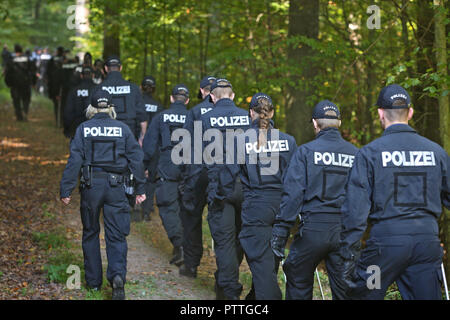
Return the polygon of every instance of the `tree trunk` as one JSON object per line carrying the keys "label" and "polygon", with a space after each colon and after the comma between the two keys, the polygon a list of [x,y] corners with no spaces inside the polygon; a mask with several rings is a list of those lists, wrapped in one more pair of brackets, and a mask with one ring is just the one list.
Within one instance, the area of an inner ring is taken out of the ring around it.
{"label": "tree trunk", "polygon": [[[315,137],[310,122],[313,107],[311,103],[307,104],[307,98],[315,92],[311,85],[316,72],[311,59],[313,52],[312,48],[304,44],[292,46],[288,48],[288,56],[289,62],[293,67],[294,72],[288,76],[291,81],[287,88],[286,110],[287,132],[296,138],[297,144],[301,144],[311,140]],[[319,32],[319,0],[290,0],[288,36],[291,37],[305,36],[309,38],[317,39]]]}
{"label": "tree trunk", "polygon": [[104,14],[104,28],[103,51],[103,58],[105,59],[112,55],[120,56],[120,25],[119,21],[120,11],[120,0],[109,0],[105,1]]}
{"label": "tree trunk", "polygon": [[[417,0],[417,34],[419,38],[421,50],[418,52],[417,61],[417,70],[418,74],[426,74],[428,69],[435,70],[435,60],[432,53],[433,53],[434,38],[432,20],[433,22],[434,12],[431,6],[433,0]],[[413,95],[413,102],[416,113],[414,117],[416,127],[422,135],[438,143],[441,143],[439,132],[436,128],[439,128],[439,107],[437,99],[423,93],[424,85],[418,85]]]}
{"label": "tree trunk", "polygon": [[[435,0],[435,44],[437,67],[437,71],[442,78],[446,78],[448,74],[446,33],[445,14],[445,7],[442,0]],[[443,96],[442,93],[449,89],[448,88],[446,81],[441,81],[439,90],[441,93],[438,99],[439,103],[439,114],[440,126],[439,124],[441,140],[446,151],[450,154],[449,125],[449,96],[447,95]],[[450,211],[444,208],[441,228],[442,232],[442,237],[447,253],[444,257],[445,268],[447,275],[450,275],[450,260],[448,255],[448,251],[450,247]]]}

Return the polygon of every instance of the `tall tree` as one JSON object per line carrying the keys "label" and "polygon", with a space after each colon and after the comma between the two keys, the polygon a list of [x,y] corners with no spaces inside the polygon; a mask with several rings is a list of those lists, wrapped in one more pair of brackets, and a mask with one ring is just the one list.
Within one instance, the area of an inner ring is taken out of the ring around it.
{"label": "tall tree", "polygon": [[[314,53],[313,49],[303,42],[293,41],[294,44],[288,48],[288,56],[289,62],[293,67],[293,72],[289,76],[292,81],[288,85],[287,89],[286,110],[286,117],[287,131],[294,136],[299,144],[309,141],[314,137],[313,131],[309,123],[312,111],[311,103],[308,99],[313,93],[312,83],[317,71],[312,62],[312,57]],[[319,0],[290,0],[288,36],[295,40],[304,37],[317,40],[319,32]]]}
{"label": "tall tree", "polygon": [[105,59],[109,56],[114,54],[120,56],[120,25],[119,21],[121,2],[120,0],[109,0],[104,2],[104,25],[103,30],[104,34],[103,43],[104,50],[103,51],[103,58]]}
{"label": "tall tree", "polygon": [[[446,24],[446,10],[442,0],[435,0],[435,44],[437,67],[437,71],[442,80],[439,83],[439,106],[440,134],[443,146],[449,154],[450,153],[449,112],[450,107],[449,102],[447,78],[448,76],[447,51]],[[443,232],[443,236],[446,247],[448,251],[450,244],[450,210],[445,210],[444,207]],[[447,274],[450,269],[450,260],[447,253],[445,258]]]}

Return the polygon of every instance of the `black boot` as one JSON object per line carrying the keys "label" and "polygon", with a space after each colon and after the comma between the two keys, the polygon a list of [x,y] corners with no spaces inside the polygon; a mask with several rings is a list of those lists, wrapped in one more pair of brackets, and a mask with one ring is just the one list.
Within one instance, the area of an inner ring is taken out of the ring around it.
{"label": "black boot", "polygon": [[112,293],[112,300],[125,300],[124,282],[122,278],[118,275],[116,275],[113,280],[112,285],[113,290]]}
{"label": "black boot", "polygon": [[216,300],[226,300],[226,298],[222,288],[216,283],[218,282],[215,282],[215,286],[214,288],[216,295]]}
{"label": "black boot", "polygon": [[184,260],[184,255],[183,248],[180,246],[177,247],[174,247],[172,260],[171,258],[170,263],[171,264],[175,264],[176,266],[180,266],[183,264]]}
{"label": "black boot", "polygon": [[190,278],[196,278],[197,276],[197,270],[198,269],[194,268],[187,267],[185,264],[181,266],[179,270],[179,274]]}

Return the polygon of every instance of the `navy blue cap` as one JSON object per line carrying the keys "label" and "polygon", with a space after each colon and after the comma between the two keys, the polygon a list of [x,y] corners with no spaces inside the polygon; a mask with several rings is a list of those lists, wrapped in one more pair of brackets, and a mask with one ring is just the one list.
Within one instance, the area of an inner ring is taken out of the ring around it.
{"label": "navy blue cap", "polygon": [[260,92],[261,93],[256,93],[252,98],[250,103],[249,108],[252,109],[258,105],[258,100],[261,98],[263,98],[267,99],[272,105],[272,100],[269,96],[265,94]]}
{"label": "navy blue cap", "polygon": [[112,101],[112,97],[109,93],[109,92],[105,90],[99,89],[94,92],[91,98],[91,105],[96,108],[107,108],[111,105]]}
{"label": "navy blue cap", "polygon": [[377,102],[377,106],[382,109],[395,109],[408,108],[411,102],[411,99],[407,91],[401,86],[396,84],[392,84],[382,89],[379,95]]}
{"label": "navy blue cap", "polygon": [[207,76],[203,78],[200,83],[200,88],[205,88],[207,86],[212,84],[216,79],[215,77],[211,76]]}
{"label": "navy blue cap", "polygon": [[215,89],[219,87],[223,88],[227,87],[232,88],[232,86],[230,82],[226,79],[222,78],[214,80],[214,81],[211,86],[211,92]]}
{"label": "navy blue cap", "polygon": [[187,97],[189,97],[189,91],[187,87],[183,84],[179,84],[175,86],[174,87],[172,91],[172,96],[179,95],[183,95]]}
{"label": "navy blue cap", "polygon": [[340,115],[339,108],[332,102],[328,100],[322,100],[315,106],[313,111],[312,118],[313,119],[340,119]]}
{"label": "navy blue cap", "polygon": [[145,76],[143,80],[141,85],[143,86],[147,85],[148,86],[155,87],[156,85],[156,81],[154,77],[150,76]]}
{"label": "navy blue cap", "polygon": [[114,66],[121,66],[121,62],[119,57],[116,55],[112,55],[108,57],[105,62],[105,65],[109,67]]}

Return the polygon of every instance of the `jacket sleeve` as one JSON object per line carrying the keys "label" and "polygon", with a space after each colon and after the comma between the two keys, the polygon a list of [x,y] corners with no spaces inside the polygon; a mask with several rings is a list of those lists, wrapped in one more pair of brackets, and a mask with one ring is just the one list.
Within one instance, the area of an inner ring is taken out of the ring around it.
{"label": "jacket sleeve", "polygon": [[63,116],[64,118],[64,129],[67,130],[76,119],[75,104],[76,96],[75,89],[72,89],[69,94],[67,98]]}
{"label": "jacket sleeve", "polygon": [[70,156],[67,163],[66,167],[63,173],[62,179],[60,185],[60,197],[65,198],[70,196],[78,181],[78,176],[85,157],[83,145],[83,141],[82,130],[81,125],[76,131],[75,135],[71,142],[70,147]]}
{"label": "jacket sleeve", "polygon": [[126,135],[126,150],[125,154],[127,158],[128,162],[128,166],[135,179],[136,183],[136,194],[139,195],[145,194],[145,190],[144,185],[145,184],[144,165],[143,163],[144,155],[142,150],[131,131],[128,127],[125,127]]}
{"label": "jacket sleeve", "polygon": [[136,118],[138,123],[140,123],[148,121],[148,117],[146,112],[145,105],[142,94],[141,93],[139,89],[137,89],[136,94]]}
{"label": "jacket sleeve", "polygon": [[364,154],[362,150],[361,150],[356,154],[352,169],[349,174],[346,186],[346,197],[341,210],[341,225],[342,229],[341,234],[341,247],[345,248],[349,248],[360,241],[366,229],[368,216],[370,212],[373,186],[373,170],[367,158]]}
{"label": "jacket sleeve", "polygon": [[145,160],[151,161],[154,157],[158,155],[158,150],[160,143],[160,123],[159,118],[160,120],[160,114],[154,117],[151,122],[150,127],[146,132],[143,143],[143,149],[145,156]]}
{"label": "jacket sleeve", "polygon": [[289,232],[295,223],[297,217],[301,210],[303,203],[306,187],[306,164],[305,149],[300,146],[292,157],[283,181],[283,191],[279,214],[275,217],[275,224],[273,230],[273,234],[284,237],[289,236]]}

